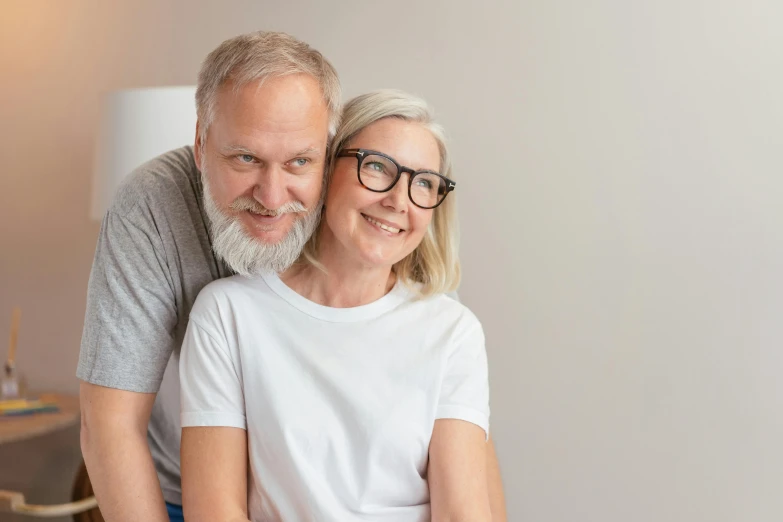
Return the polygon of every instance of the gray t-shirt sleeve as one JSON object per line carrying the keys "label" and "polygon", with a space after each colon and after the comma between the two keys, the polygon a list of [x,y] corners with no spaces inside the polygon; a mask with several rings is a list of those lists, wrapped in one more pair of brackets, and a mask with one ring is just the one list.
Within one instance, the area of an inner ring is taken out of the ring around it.
{"label": "gray t-shirt sleeve", "polygon": [[132,212],[121,215],[116,208],[109,211],[103,221],[89,282],[85,322],[77,371],[77,377],[89,383],[136,392],[157,393],[168,361],[176,342],[177,308],[164,248],[152,215],[139,209],[138,204]]}

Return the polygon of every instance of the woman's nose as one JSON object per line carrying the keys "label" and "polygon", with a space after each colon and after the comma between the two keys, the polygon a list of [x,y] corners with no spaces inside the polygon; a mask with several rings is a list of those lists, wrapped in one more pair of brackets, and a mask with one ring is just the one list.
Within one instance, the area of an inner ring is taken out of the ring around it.
{"label": "woman's nose", "polygon": [[384,205],[392,209],[397,212],[404,212],[407,210],[408,202],[408,174],[404,173],[392,189],[387,192],[384,201]]}

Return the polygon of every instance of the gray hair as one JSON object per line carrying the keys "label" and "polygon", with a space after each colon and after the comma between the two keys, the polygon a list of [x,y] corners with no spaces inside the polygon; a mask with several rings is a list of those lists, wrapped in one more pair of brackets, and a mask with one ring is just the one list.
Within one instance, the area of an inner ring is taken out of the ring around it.
{"label": "gray hair", "polygon": [[267,209],[251,197],[237,199],[230,207],[234,210],[250,210],[268,215],[276,215],[286,213],[304,214],[296,217],[291,229],[284,238],[277,243],[266,243],[250,236],[244,229],[238,218],[227,214],[221,211],[211,192],[208,176],[204,176],[203,190],[205,207],[213,240],[213,251],[221,259],[236,273],[249,277],[269,271],[282,272],[291,266],[298,258],[304,246],[317,228],[321,216],[322,200],[312,209],[306,209],[301,202],[295,201],[289,202],[277,209]]}
{"label": "gray hair", "polygon": [[238,36],[225,41],[206,57],[199,72],[196,99],[197,114],[200,124],[199,140],[204,144],[208,129],[214,120],[216,109],[218,91],[228,81],[233,82],[235,92],[245,85],[257,81],[262,82],[268,78],[297,74],[307,74],[316,79],[320,85],[329,113],[329,139],[334,136],[339,121],[341,110],[341,88],[336,70],[322,54],[305,43],[286,33],[259,31]]}
{"label": "gray hair", "polygon": [[[348,146],[353,138],[369,125],[386,118],[395,118],[421,125],[430,132],[438,144],[440,155],[440,173],[450,179],[454,179],[444,128],[435,121],[433,109],[423,99],[399,90],[383,89],[358,96],[346,103],[340,125],[332,142],[329,154],[327,171],[324,187],[329,183],[339,153]],[[458,258],[458,246],[459,238],[454,195],[444,200],[434,211],[432,222],[422,241],[413,252],[394,266],[394,272],[405,282],[419,283],[417,290],[423,296],[456,290],[460,280],[460,266]],[[301,261],[323,269],[317,259],[319,229],[303,249]]]}

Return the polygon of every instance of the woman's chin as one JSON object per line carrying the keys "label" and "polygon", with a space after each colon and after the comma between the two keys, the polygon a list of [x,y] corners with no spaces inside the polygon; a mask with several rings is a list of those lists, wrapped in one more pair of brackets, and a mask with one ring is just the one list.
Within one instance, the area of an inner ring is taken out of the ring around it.
{"label": "woman's chin", "polygon": [[399,253],[395,253],[372,251],[363,251],[360,256],[361,264],[368,268],[381,270],[382,269],[391,269],[394,265],[405,257]]}

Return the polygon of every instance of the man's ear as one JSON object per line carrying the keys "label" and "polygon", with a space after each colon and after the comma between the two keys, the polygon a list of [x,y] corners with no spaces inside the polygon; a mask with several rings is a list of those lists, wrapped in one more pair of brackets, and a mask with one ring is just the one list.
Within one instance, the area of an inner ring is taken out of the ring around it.
{"label": "man's ear", "polygon": [[194,156],[194,160],[197,167],[200,172],[201,170],[201,164],[203,144],[201,138],[201,127],[200,122],[201,121],[197,120],[195,133],[194,150],[193,148]]}

